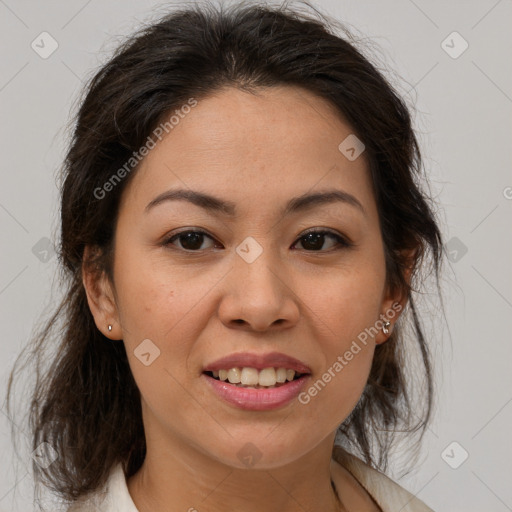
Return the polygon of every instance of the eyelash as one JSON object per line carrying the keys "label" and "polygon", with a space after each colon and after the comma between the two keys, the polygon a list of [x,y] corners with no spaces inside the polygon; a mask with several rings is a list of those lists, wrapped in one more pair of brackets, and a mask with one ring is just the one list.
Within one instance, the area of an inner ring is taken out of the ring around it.
{"label": "eyelash", "polygon": [[[355,244],[351,242],[346,238],[333,231],[324,229],[310,229],[302,234],[293,245],[308,235],[312,233],[331,236],[333,239],[334,237],[340,246],[327,250],[321,250],[317,251],[311,250],[304,250],[305,252],[314,253],[329,253],[338,250],[350,248],[355,246]],[[164,240],[162,245],[167,247],[172,246],[173,241],[183,235],[191,233],[203,235],[213,240],[215,240],[208,233],[200,229],[188,229],[174,234],[168,237]],[[182,249],[176,246],[175,249],[183,252],[194,253],[200,253],[202,250],[192,250]]]}

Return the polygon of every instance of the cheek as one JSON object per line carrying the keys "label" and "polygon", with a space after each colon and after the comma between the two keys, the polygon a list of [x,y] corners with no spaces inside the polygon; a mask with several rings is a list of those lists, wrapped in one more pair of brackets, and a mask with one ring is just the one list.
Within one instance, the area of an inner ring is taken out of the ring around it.
{"label": "cheek", "polygon": [[119,288],[121,323],[126,335],[137,337],[142,336],[160,338],[165,332],[170,330],[180,317],[183,301],[179,301],[180,294],[171,281],[168,285],[162,278],[158,279],[146,274],[142,274],[125,278]]}
{"label": "cheek", "polygon": [[186,312],[192,308],[187,304],[190,297],[186,297],[179,285],[161,275],[153,276],[146,272],[125,281],[124,310],[125,316],[123,326],[125,333],[124,341],[131,371],[143,398],[152,415],[161,416],[162,422],[169,411],[180,411],[172,413],[178,418],[185,413],[183,390],[183,384],[190,380],[187,364],[190,347],[190,341],[195,335],[190,330],[190,323],[186,321]]}
{"label": "cheek", "polygon": [[183,316],[189,302],[194,300],[194,290],[190,287],[184,287],[178,274],[169,267],[154,264],[149,256],[142,250],[138,251],[133,248],[129,251],[120,244],[117,249],[117,255],[115,265],[115,278],[118,295],[122,327],[125,335],[133,337],[135,342],[137,338],[155,337],[160,338],[174,327]]}
{"label": "cheek", "polygon": [[384,269],[378,263],[377,257],[373,262],[369,261],[356,267],[344,268],[328,277],[315,294],[309,294],[305,302],[316,314],[311,316],[315,323],[318,342],[324,354],[323,367],[306,390],[301,402],[314,408],[318,407],[318,414],[330,409],[335,413],[325,420],[335,424],[344,420],[357,403],[365,387],[371,367],[375,345],[373,338],[379,331],[375,326],[381,312],[381,301],[385,277]]}
{"label": "cheek", "polygon": [[379,318],[384,287],[385,272],[377,266],[370,266],[358,269],[348,268],[329,275],[319,287],[317,283],[309,288],[318,290],[315,294],[307,293],[305,303],[314,312],[319,331],[335,347],[342,348],[348,342],[372,327]]}
{"label": "cheek", "polygon": [[[325,401],[322,405],[323,410],[336,411],[337,416],[333,422],[333,426],[336,427],[345,421],[357,404],[360,399],[366,385],[368,378],[374,353],[373,346],[364,346],[360,344],[360,351],[354,354],[352,350],[346,351],[342,357],[329,370],[328,374],[324,374],[323,378],[327,380],[331,379],[326,386],[330,386],[329,390],[326,392]],[[348,353],[352,354],[349,361],[347,357]]]}
{"label": "cheek", "polygon": [[357,337],[340,336],[336,342],[325,348],[326,358],[324,367],[315,374],[309,385],[299,397],[299,402],[310,410],[309,417],[314,418],[324,418],[327,430],[336,429],[349,415],[361,397],[368,378],[372,363],[375,344],[370,340],[362,343]]}

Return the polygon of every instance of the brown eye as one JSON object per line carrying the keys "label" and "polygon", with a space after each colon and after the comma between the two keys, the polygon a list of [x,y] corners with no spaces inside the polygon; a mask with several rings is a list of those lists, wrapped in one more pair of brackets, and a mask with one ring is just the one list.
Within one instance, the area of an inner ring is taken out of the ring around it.
{"label": "brown eye", "polygon": [[208,235],[204,232],[199,230],[190,230],[184,231],[174,235],[165,241],[164,245],[174,245],[174,241],[178,240],[181,247],[178,246],[178,249],[183,249],[189,251],[197,251],[202,250],[201,247],[206,237],[207,238],[213,241],[213,238]]}
{"label": "brown eye", "polygon": [[[341,248],[353,247],[353,244],[337,233],[325,230],[314,230],[308,232],[298,239],[298,242],[302,243],[302,249],[311,252],[328,252],[331,250],[336,250],[336,247]],[[205,232],[201,230],[186,230],[173,235],[164,241],[163,245],[167,246],[172,245],[181,250],[193,252],[197,252],[214,247],[216,245],[211,243],[209,247],[203,247],[203,243],[208,239],[214,242],[213,238]],[[325,242],[330,239],[338,243],[331,243],[329,247],[325,248]]]}
{"label": "brown eye", "polygon": [[[302,243],[304,250],[308,251],[319,252],[327,252],[326,250],[322,250],[322,247],[324,247],[325,240],[329,238],[334,240],[343,247],[350,247],[352,244],[336,233],[330,231],[322,230],[314,230],[316,231],[311,231],[302,236],[299,240],[304,241],[300,243]],[[333,246],[336,247],[336,244]]]}

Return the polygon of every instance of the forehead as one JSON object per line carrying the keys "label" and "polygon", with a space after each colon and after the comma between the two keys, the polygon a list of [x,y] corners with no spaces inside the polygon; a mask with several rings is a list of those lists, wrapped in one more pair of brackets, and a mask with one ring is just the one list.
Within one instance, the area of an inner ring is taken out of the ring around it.
{"label": "forehead", "polygon": [[124,193],[121,207],[137,208],[141,212],[156,195],[173,188],[189,188],[228,198],[239,198],[233,202],[249,206],[253,200],[260,206],[274,204],[319,188],[337,187],[357,196],[362,203],[371,201],[371,187],[364,153],[354,161],[348,160],[339,150],[340,143],[353,133],[350,125],[344,121],[331,104],[307,91],[296,87],[281,86],[257,90],[255,94],[232,88],[225,88],[202,100],[186,114],[182,114],[170,132],[146,156]]}

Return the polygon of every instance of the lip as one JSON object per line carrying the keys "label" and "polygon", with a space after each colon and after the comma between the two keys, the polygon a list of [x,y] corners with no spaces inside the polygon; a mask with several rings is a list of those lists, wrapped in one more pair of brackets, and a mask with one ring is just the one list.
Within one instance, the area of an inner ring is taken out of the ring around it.
{"label": "lip", "polygon": [[295,399],[306,385],[311,375],[303,375],[299,378],[282,385],[278,387],[266,389],[245,388],[234,385],[226,381],[219,381],[208,375],[204,372],[201,376],[217,395],[221,399],[238,408],[254,411],[264,411],[276,409],[283,407]]}
{"label": "lip", "polygon": [[206,365],[203,369],[204,372],[209,371],[216,371],[224,369],[250,367],[260,370],[271,367],[276,368],[283,368],[292,369],[301,374],[311,374],[311,369],[305,363],[283,353],[275,352],[264,354],[259,354],[244,352],[240,352],[224,357]]}

